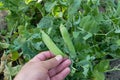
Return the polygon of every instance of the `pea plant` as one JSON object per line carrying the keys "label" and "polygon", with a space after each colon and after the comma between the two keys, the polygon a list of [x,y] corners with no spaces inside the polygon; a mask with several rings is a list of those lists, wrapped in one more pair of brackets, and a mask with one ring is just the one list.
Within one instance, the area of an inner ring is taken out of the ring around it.
{"label": "pea plant", "polygon": [[56,55],[62,55],[63,57],[67,57],[71,59],[72,63],[70,67],[71,67],[71,72],[67,78],[65,79],[68,80],[105,80],[105,73],[108,72],[116,70],[120,70],[118,66],[112,69],[110,66],[110,61],[120,58],[120,5],[120,1],[118,0],[0,0],[0,10],[4,10],[8,13],[5,19],[7,24],[7,28],[3,29],[0,30],[0,49],[1,57],[0,74],[4,74],[4,80],[12,80],[13,78],[24,64],[37,54],[40,52],[44,51],[49,50]]}

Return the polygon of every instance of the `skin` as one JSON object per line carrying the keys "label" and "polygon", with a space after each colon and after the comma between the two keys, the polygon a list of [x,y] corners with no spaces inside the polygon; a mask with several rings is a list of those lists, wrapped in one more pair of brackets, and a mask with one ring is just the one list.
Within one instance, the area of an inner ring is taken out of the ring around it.
{"label": "skin", "polygon": [[46,52],[42,52],[36,56],[23,66],[19,73],[17,75],[14,79],[15,80],[64,80],[66,76],[70,73],[70,69],[69,67],[71,63],[72,62],[68,59],[63,58],[61,55],[55,56],[50,52],[48,51],[44,51]]}

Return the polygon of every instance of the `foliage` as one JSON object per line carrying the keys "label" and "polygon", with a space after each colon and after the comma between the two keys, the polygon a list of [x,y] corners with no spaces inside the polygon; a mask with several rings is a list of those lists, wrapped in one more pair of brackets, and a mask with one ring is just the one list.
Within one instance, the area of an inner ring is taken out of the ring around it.
{"label": "foliage", "polygon": [[[16,70],[20,70],[17,68],[19,68],[27,61],[37,54],[42,51],[48,50],[48,49],[45,44],[42,40],[41,30],[42,30],[48,34],[54,42],[58,48],[62,50],[65,54],[69,56],[73,62],[71,66],[71,74],[65,79],[68,80],[105,80],[105,76],[104,73],[110,70],[109,62],[110,60],[120,58],[120,5],[120,1],[115,0],[37,0],[1,0],[0,3],[0,8],[1,10],[5,10],[8,12],[8,16],[6,16],[7,28],[4,30],[0,30],[0,35],[2,36],[0,39],[0,53],[4,53],[3,58],[3,59],[1,57],[1,64],[3,60],[3,66],[5,68],[0,68],[1,74],[3,71],[5,75],[7,70],[8,74],[6,75],[8,76],[4,77],[10,80],[14,75],[15,77]],[[73,55],[77,55],[74,60],[70,54],[73,54],[71,50],[69,50],[70,46],[65,44],[64,40],[59,29],[59,28],[62,23],[65,27],[66,27],[74,46],[75,51]],[[13,75],[13,71],[10,69],[14,69],[15,73]],[[12,75],[10,74],[8,73],[12,73]],[[7,57],[4,56],[6,55]]]}

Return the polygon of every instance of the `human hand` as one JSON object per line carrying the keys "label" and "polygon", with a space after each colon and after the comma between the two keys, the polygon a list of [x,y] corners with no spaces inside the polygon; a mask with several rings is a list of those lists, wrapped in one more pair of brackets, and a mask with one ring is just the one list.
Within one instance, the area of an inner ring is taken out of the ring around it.
{"label": "human hand", "polygon": [[70,69],[69,66],[71,63],[72,62],[68,59],[65,59],[61,56],[60,55],[56,56],[54,56],[51,52],[47,51],[43,52],[42,52],[36,56],[23,66],[19,73],[17,75],[14,80],[64,80],[65,77],[70,73]]}

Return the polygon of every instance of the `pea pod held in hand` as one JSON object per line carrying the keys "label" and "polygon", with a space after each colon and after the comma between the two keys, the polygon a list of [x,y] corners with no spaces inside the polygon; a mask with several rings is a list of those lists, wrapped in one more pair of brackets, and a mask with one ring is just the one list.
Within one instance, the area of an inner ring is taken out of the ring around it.
{"label": "pea pod held in hand", "polygon": [[55,55],[62,55],[63,57],[67,57],[67,55],[62,52],[55,44],[50,38],[44,31],[40,31],[42,32],[42,40],[43,40],[45,44],[51,52]]}
{"label": "pea pod held in hand", "polygon": [[75,59],[76,58],[76,54],[75,49],[71,40],[69,34],[67,30],[64,26],[64,25],[61,24],[60,27],[60,31],[64,40],[64,41],[68,48],[70,52],[71,53],[69,53],[71,58]]}

